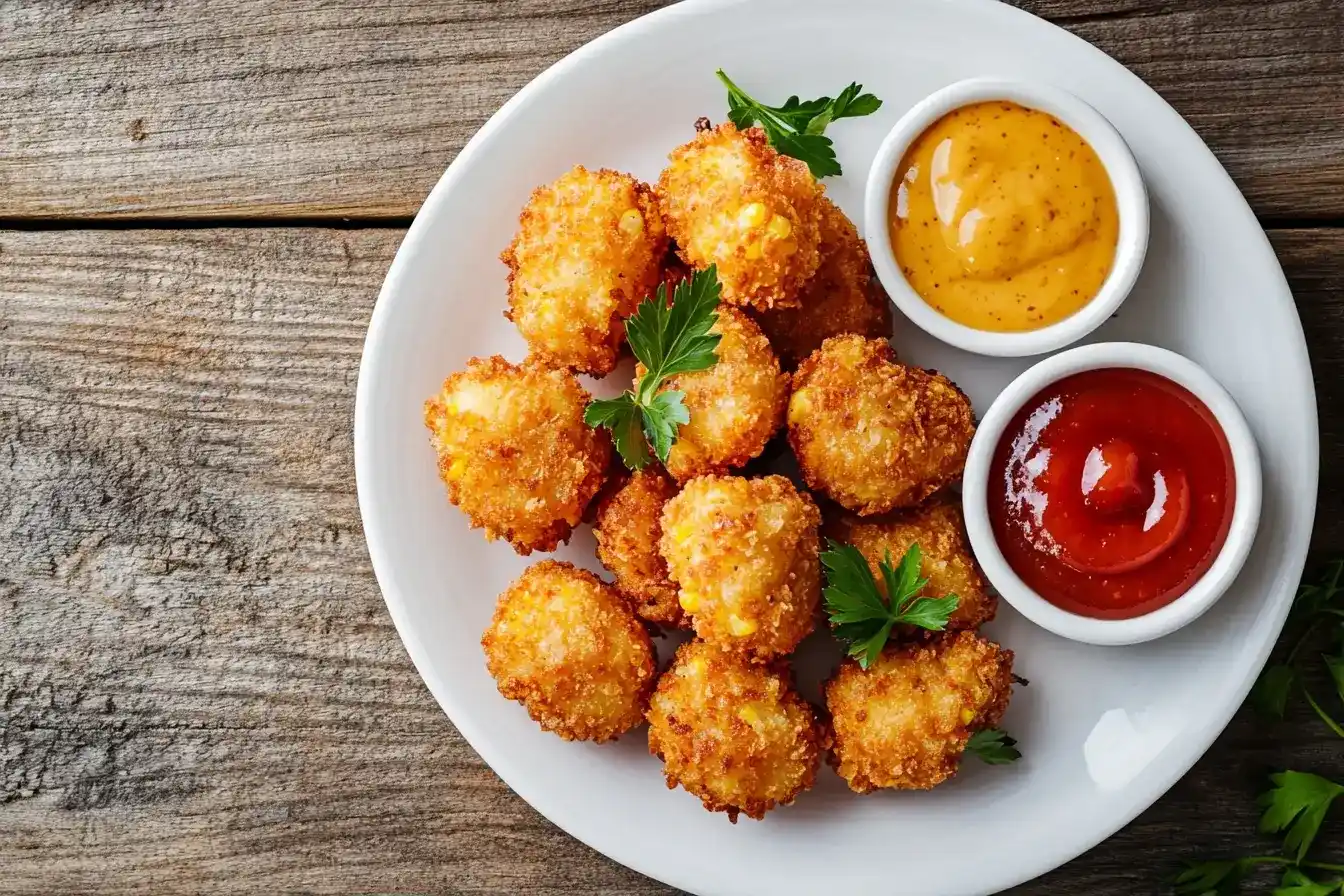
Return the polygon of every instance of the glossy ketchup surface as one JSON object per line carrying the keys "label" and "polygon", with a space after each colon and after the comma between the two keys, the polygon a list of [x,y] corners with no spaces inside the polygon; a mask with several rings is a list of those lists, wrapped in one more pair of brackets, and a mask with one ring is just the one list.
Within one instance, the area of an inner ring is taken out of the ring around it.
{"label": "glossy ketchup surface", "polygon": [[1008,563],[1029,587],[1062,609],[1094,618],[1132,618],[1162,607],[1188,590],[1212,564],[1226,539],[1234,507],[1235,479],[1229,444],[1211,411],[1189,391],[1162,376],[1138,369],[1114,368],[1079,373],[1056,382],[1029,400],[1008,425],[993,457],[988,494],[990,516],[996,539]]}

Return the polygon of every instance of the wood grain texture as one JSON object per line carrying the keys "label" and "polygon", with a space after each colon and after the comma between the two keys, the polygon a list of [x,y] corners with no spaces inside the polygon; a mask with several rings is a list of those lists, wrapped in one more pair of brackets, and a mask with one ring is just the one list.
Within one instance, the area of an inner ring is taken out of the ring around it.
{"label": "wood grain texture", "polygon": [[[536,74],[577,46],[662,4],[654,0],[439,0],[374,4],[353,0],[242,0],[79,2],[75,0],[0,0],[0,217],[409,216],[465,141],[493,111]],[[1344,218],[1344,3],[1327,0],[1021,0],[1017,4],[1062,24],[1130,66],[1187,117],[1231,172],[1259,215],[1276,221]]]}
{"label": "wood grain texture", "polygon": [[[350,429],[356,372],[366,320],[400,230],[275,229],[0,232],[0,765],[0,893],[63,892],[425,891],[512,894],[660,894],[672,892],[606,860],[549,825],[494,777],[438,710],[404,653],[373,581],[356,509]],[[1308,718],[1270,729],[1243,715],[1169,795],[1102,847],[1015,893],[1117,896],[1159,892],[1159,879],[1189,856],[1260,849],[1253,799],[1270,767],[1287,766],[1344,776],[1339,742]],[[1344,230],[1276,232],[1273,240],[1298,295],[1318,375],[1325,458],[1344,448]],[[1326,464],[1317,551],[1344,552],[1344,480]],[[1327,847],[1344,850],[1344,831],[1336,824]]]}

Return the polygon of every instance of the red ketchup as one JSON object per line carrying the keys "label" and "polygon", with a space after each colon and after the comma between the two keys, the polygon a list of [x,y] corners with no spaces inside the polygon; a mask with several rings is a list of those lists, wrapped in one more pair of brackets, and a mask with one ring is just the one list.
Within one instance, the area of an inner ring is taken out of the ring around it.
{"label": "red ketchup", "polygon": [[998,545],[1018,576],[1043,598],[1070,612],[1095,618],[1118,619],[1140,616],[1179,598],[1209,569],[1226,539],[1234,507],[1235,481],[1229,442],[1211,411],[1188,390],[1159,375],[1137,369],[1111,368],[1079,373],[1054,383],[1028,401],[1008,425],[994,455],[988,492],[990,517]]}

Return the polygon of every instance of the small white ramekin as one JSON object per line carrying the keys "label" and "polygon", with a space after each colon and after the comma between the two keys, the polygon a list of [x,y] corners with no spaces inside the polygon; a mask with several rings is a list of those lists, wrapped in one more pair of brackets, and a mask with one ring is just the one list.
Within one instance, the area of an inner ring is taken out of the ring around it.
{"label": "small white ramekin", "polygon": [[[1004,599],[1031,621],[1063,637],[1096,645],[1126,645],[1152,640],[1177,630],[1205,613],[1233,582],[1251,550],[1261,513],[1262,479],[1258,448],[1242,413],[1229,393],[1201,367],[1181,355],[1153,346],[1131,343],[1099,343],[1075,348],[1041,361],[1020,375],[998,396],[982,419],[970,447],[963,482],[963,509],[971,547],[987,578]],[[990,523],[988,503],[992,458],[1008,424],[1025,403],[1056,381],[1080,372],[1106,368],[1135,368],[1156,373],[1186,388],[1208,407],[1225,433],[1231,452],[1235,482],[1235,505],[1227,538],[1209,570],[1185,593],[1166,605],[1136,618],[1114,620],[1085,617],[1057,607],[1029,588],[1008,564],[997,543]]]}
{"label": "small white ramekin", "polygon": [[[864,219],[866,240],[879,280],[899,309],[920,328],[943,341],[970,352],[995,356],[1026,356],[1053,351],[1079,340],[1110,318],[1129,293],[1139,274],[1149,241],[1149,209],[1146,191],[1133,155],[1116,129],[1099,112],[1077,97],[1059,88],[996,78],[977,78],[958,82],[933,93],[910,109],[896,124],[880,146],[869,173],[865,191]],[[995,332],[972,328],[948,318],[928,304],[907,282],[896,259],[889,235],[889,210],[891,190],[900,162],[913,141],[945,114],[970,103],[1006,100],[1053,115],[1076,132],[1092,146],[1107,171],[1116,194],[1119,223],[1118,245],[1112,270],[1096,296],[1078,312],[1059,322],[1037,330],[1018,332]]]}

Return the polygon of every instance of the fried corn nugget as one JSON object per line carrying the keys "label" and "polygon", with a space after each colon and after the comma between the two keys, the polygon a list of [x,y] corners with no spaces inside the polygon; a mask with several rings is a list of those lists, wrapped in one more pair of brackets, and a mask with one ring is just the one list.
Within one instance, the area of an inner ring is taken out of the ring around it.
{"label": "fried corn nugget", "polygon": [[928,644],[889,648],[867,671],[848,658],[825,687],[826,703],[831,715],[834,741],[831,762],[852,790],[863,794],[880,788],[929,789],[954,776],[972,732],[997,726],[1011,697],[1013,653],[970,632],[946,633]]}
{"label": "fried corn nugget", "polygon": [[816,273],[801,289],[799,308],[780,307],[759,313],[755,316],[785,368],[792,369],[830,337],[850,333],[876,338],[887,338],[892,332],[891,303],[874,276],[868,251],[853,224],[835,204],[823,196],[820,200],[820,265]]}
{"label": "fried corn nugget", "polygon": [[692,480],[664,507],[660,545],[672,579],[678,583],[680,605],[691,617],[697,636],[714,645],[760,662],[789,653],[813,629],[820,593],[819,512],[808,495],[799,492],[787,478],[772,475],[756,479],[709,475]]}
{"label": "fried corn nugget", "polygon": [[[854,545],[867,560],[879,588],[884,589],[879,563],[888,555],[897,563],[913,544],[918,544],[922,553],[921,575],[929,580],[922,596],[935,597],[956,594],[960,601],[946,624],[949,631],[976,629],[995,616],[998,599],[991,592],[970,549],[960,503],[948,498],[935,498],[918,507],[877,517],[858,518],[847,514],[827,523],[823,530],[828,537]],[[927,630],[911,626],[900,626],[893,633],[894,637],[909,639],[927,637]]]}
{"label": "fried corn nugget", "polygon": [[916,504],[961,476],[975,425],[970,401],[951,381],[937,373],[898,363],[890,345],[884,340],[848,335],[830,338],[801,364],[794,375],[794,389],[788,409],[788,437],[808,487],[822,492],[846,508],[866,516]]}
{"label": "fried corn nugget", "polygon": [[758,127],[739,132],[732,123],[724,123],[673,151],[655,189],[669,230],[685,261],[697,270],[716,264],[724,302],[766,309],[777,306],[797,306],[800,287],[813,275],[819,264],[818,200],[822,191],[804,163],[776,152]]}
{"label": "fried corn nugget", "polygon": [[592,574],[568,563],[546,560],[531,567],[500,596],[491,624],[481,639],[488,669],[503,696],[521,703],[542,728],[568,740],[609,741],[641,723],[657,670],[649,634],[615,590]]}
{"label": "fried corn nugget", "polygon": [[470,359],[465,370],[447,377],[439,395],[426,401],[424,415],[450,501],[465,511],[474,527],[484,528],[487,539],[505,538],[521,554],[552,550],[569,536],[605,479],[612,448],[607,434],[584,425],[583,412],[590,397],[570,371],[547,369],[534,359],[518,366],[496,356]]}
{"label": "fried corn nugget", "polygon": [[[676,375],[665,380],[659,391],[681,390],[690,420],[680,428],[665,465],[674,478],[682,482],[699,475],[724,472],[742,466],[757,456],[783,424],[789,392],[789,375],[783,372],[759,326],[738,309],[721,305],[711,331],[722,336],[716,352],[719,361],[706,370]],[[636,382],[646,369],[637,364]]]}
{"label": "fried corn nugget", "polygon": [[677,494],[678,488],[667,475],[653,466],[625,477],[623,482],[599,500],[593,530],[597,543],[597,554],[602,563],[613,575],[616,588],[642,619],[662,625],[688,629],[689,620],[678,602],[676,585],[669,578],[667,566],[659,550],[662,513],[666,503]]}
{"label": "fried corn nugget", "polygon": [[662,760],[669,790],[679,785],[701,800],[707,811],[724,811],[734,824],[740,812],[757,820],[776,805],[786,805],[813,785],[821,756],[828,746],[827,736],[809,704],[795,692],[784,670],[754,665],[698,640],[680,646],[671,667],[660,678],[648,710],[650,752]]}
{"label": "fried corn nugget", "polygon": [[651,189],[628,175],[604,169],[593,172],[578,166],[551,184],[536,189],[519,217],[519,231],[500,259],[509,267],[509,317],[517,326],[533,355],[547,363],[603,377],[614,368],[624,337],[624,320],[659,283],[667,241],[663,221]]}

